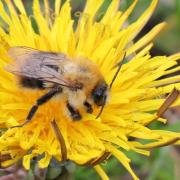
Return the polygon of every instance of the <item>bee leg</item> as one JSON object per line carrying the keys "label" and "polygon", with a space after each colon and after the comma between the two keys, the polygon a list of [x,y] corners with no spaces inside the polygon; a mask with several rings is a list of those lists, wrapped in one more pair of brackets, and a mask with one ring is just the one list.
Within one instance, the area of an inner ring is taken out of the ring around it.
{"label": "bee leg", "polygon": [[68,103],[67,102],[67,107],[70,113],[73,120],[80,120],[82,118],[78,110],[75,110],[74,107],[73,107]]}
{"label": "bee leg", "polygon": [[51,98],[57,94],[62,92],[62,88],[60,87],[56,87],[52,89],[49,92],[42,96],[38,99],[37,98],[36,104],[32,106],[26,118],[26,120],[23,124],[11,127],[12,128],[18,127],[22,127],[27,124],[27,123],[31,121],[31,120],[34,116],[36,112],[37,111],[39,106],[45,103],[51,99]]}
{"label": "bee leg", "polygon": [[92,105],[86,101],[85,100],[84,105],[86,108],[87,113],[92,113],[93,111]]}

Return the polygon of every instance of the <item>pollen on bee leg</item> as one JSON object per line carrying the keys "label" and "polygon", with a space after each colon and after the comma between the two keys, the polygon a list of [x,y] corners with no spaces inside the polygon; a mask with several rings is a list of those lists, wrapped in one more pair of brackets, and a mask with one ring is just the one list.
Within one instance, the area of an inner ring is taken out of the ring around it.
{"label": "pollen on bee leg", "polygon": [[67,159],[67,150],[65,142],[62,134],[55,120],[53,120],[52,122],[51,120],[51,125],[55,133],[56,137],[60,144],[61,152],[62,161],[66,161]]}

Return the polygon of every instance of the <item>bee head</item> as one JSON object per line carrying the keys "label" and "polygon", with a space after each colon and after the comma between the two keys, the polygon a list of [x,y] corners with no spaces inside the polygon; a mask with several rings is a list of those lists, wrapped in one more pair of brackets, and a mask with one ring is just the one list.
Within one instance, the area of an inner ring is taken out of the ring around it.
{"label": "bee head", "polygon": [[94,101],[97,106],[103,106],[104,102],[105,103],[107,96],[108,86],[107,84],[103,82],[103,83],[100,84],[95,87],[92,92],[92,97]]}
{"label": "bee head", "polygon": [[124,56],[121,62],[116,65],[115,67],[118,66],[117,70],[114,75],[112,79],[110,84],[108,86],[106,83],[102,83],[95,88],[92,93],[95,104],[98,104],[96,105],[101,106],[101,108],[97,116],[96,115],[96,119],[99,118],[104,108],[106,103],[108,89],[110,91],[114,82],[117,77],[117,75],[118,75],[123,64],[125,60],[126,53],[124,53]]}

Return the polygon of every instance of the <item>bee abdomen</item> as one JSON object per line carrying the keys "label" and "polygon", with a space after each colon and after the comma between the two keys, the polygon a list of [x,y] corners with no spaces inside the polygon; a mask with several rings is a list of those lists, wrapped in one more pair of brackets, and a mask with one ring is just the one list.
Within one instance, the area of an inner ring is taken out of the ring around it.
{"label": "bee abdomen", "polygon": [[45,85],[43,81],[38,79],[26,77],[21,77],[20,79],[20,83],[23,87],[35,89],[45,89]]}

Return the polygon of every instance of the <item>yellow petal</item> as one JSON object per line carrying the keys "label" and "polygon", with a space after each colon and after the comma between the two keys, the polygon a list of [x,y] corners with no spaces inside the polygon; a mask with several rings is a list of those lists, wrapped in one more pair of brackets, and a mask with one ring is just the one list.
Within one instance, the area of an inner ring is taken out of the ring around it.
{"label": "yellow petal", "polygon": [[94,168],[101,178],[103,180],[109,180],[108,176],[106,174],[100,166],[101,165],[98,165],[94,166]]}
{"label": "yellow petal", "polygon": [[51,156],[49,154],[45,153],[45,157],[41,159],[38,163],[38,164],[40,168],[44,168],[47,167],[51,159]]}
{"label": "yellow petal", "polygon": [[160,31],[165,27],[166,23],[162,23],[158,25],[157,25],[148,33],[139,40],[128,49],[126,53],[127,53],[127,56],[131,54],[139,49],[151,41],[152,41],[153,38],[158,34],[159,34]]}

